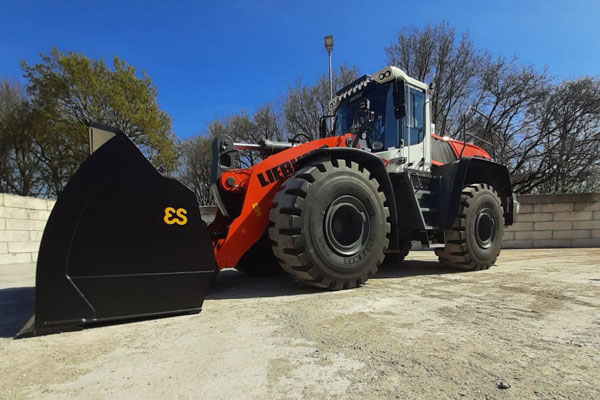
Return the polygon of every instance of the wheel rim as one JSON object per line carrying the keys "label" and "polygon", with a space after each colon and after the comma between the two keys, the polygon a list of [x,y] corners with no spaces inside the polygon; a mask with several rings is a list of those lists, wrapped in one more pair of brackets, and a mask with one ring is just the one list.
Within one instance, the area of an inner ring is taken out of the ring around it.
{"label": "wheel rim", "polygon": [[329,245],[334,251],[343,256],[350,256],[359,253],[364,247],[369,234],[370,222],[369,215],[366,208],[362,202],[353,196],[346,195],[338,198],[330,205],[326,212],[324,230],[327,241]]}
{"label": "wheel rim", "polygon": [[485,249],[491,247],[493,243],[496,236],[496,218],[492,210],[486,207],[481,209],[477,216],[475,223],[475,236],[479,246]]}

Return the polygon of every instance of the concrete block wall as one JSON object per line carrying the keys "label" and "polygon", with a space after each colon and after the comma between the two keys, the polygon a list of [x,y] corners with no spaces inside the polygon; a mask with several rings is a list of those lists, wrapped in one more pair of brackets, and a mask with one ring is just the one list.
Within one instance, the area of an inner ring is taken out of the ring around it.
{"label": "concrete block wall", "polygon": [[[508,248],[592,247],[600,247],[600,193],[587,194],[543,195],[519,196],[521,211],[517,223],[507,229],[505,233],[503,247]],[[0,268],[4,265],[33,263],[37,262],[37,255],[41,238],[47,219],[56,200],[41,199],[4,194],[0,194]],[[202,212],[203,219],[210,221],[214,215],[216,207],[203,207]]]}
{"label": "concrete block wall", "polygon": [[55,201],[7,194],[0,194],[0,265],[34,263],[36,262],[41,238],[45,225]]}
{"label": "concrete block wall", "polygon": [[540,248],[571,247],[600,247],[600,193],[583,194],[531,195],[519,196],[518,199],[521,204],[519,216],[516,223],[505,231],[503,248]]}

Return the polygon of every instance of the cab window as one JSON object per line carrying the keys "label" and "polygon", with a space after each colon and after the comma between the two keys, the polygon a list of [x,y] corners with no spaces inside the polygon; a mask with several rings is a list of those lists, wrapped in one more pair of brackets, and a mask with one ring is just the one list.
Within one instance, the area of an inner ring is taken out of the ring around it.
{"label": "cab window", "polygon": [[408,89],[407,115],[404,122],[403,131],[403,135],[404,145],[414,145],[423,141],[424,137],[425,97],[424,91],[410,87]]}

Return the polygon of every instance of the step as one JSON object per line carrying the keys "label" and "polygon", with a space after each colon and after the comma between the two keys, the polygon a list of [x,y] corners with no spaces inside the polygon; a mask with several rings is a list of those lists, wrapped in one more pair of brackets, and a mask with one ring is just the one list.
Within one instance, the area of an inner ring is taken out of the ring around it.
{"label": "step", "polygon": [[445,244],[433,243],[432,243],[427,246],[424,247],[432,249],[439,248],[444,248],[445,246]]}

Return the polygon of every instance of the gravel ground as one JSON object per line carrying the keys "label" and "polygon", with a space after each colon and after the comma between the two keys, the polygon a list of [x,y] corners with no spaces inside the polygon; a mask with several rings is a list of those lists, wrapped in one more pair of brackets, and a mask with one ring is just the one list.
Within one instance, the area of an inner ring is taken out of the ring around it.
{"label": "gravel ground", "polygon": [[556,250],[504,250],[498,264],[486,272],[457,272],[439,267],[432,252],[412,252],[407,261],[395,266],[382,266],[379,274],[360,289],[336,292],[313,291],[290,281],[288,277],[250,278],[232,270],[222,272],[199,315],[166,318],[22,340],[11,340],[32,311],[33,267],[4,268],[0,272],[0,397],[8,399],[33,398],[55,399],[174,398],[289,399],[404,398],[455,399],[600,398],[600,249],[564,249]]}

